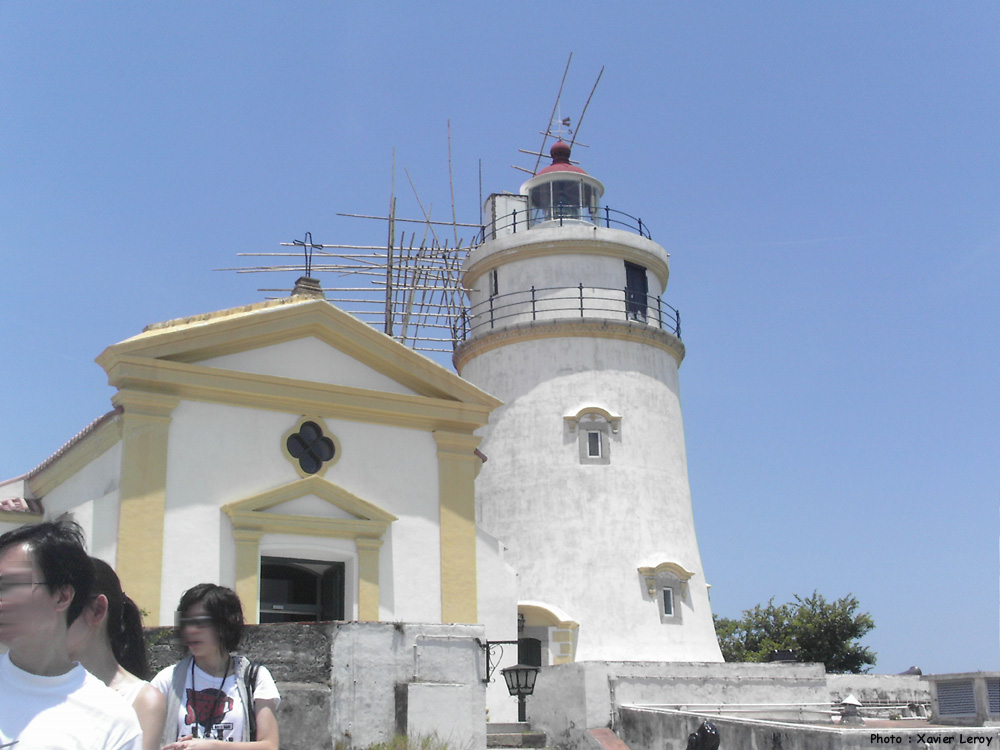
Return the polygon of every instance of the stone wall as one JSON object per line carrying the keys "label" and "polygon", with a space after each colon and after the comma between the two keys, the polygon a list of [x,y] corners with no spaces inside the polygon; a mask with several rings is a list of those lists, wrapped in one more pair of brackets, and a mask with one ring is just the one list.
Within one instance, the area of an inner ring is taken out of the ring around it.
{"label": "stone wall", "polygon": [[777,722],[700,715],[696,713],[624,707],[621,711],[617,735],[633,750],[686,750],[688,737],[706,717],[717,727],[721,740],[720,747],[747,750],[868,750],[877,746],[926,747],[939,744],[989,746],[1000,739],[1000,729],[972,729],[958,730],[950,728],[849,729],[799,725]]}
{"label": "stone wall", "polygon": [[527,713],[533,727],[547,732],[550,744],[566,750],[587,748],[590,744],[585,732],[591,728],[616,726],[618,712],[622,706],[634,704],[668,706],[696,711],[697,707],[725,703],[760,704],[828,704],[829,696],[823,666],[818,664],[753,664],[638,662],[583,662],[544,668],[538,675],[534,693],[527,701]]}
{"label": "stone wall", "polygon": [[928,682],[917,675],[836,674],[827,674],[831,702],[836,703],[853,694],[866,707],[865,716],[874,716],[873,710],[877,707],[890,707],[883,712],[888,715],[901,712],[905,714],[907,710],[899,708],[911,706],[921,707],[916,713],[927,709],[932,701]]}
{"label": "stone wall", "polygon": [[[455,750],[485,747],[485,696],[483,652],[476,639],[485,640],[482,626],[368,622],[275,624],[248,626],[240,652],[268,667],[283,697],[278,712],[282,750],[317,750],[323,748],[363,748],[390,740],[396,733],[422,737],[435,735]],[[171,643],[169,628],[148,629],[154,671],[176,662],[180,656]]]}

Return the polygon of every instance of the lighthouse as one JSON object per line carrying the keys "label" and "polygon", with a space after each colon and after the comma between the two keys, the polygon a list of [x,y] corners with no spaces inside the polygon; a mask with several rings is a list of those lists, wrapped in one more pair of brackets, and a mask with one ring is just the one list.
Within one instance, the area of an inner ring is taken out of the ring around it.
{"label": "lighthouse", "polygon": [[487,458],[476,481],[476,522],[507,546],[507,559],[518,572],[519,661],[543,665],[591,660],[722,661],[696,537],[688,478],[678,374],[685,353],[677,312],[662,299],[669,278],[669,258],[642,221],[604,204],[604,185],[571,160],[571,146],[559,140],[549,151],[553,162],[522,185],[519,194],[494,194],[487,199],[484,233],[463,264],[463,282],[471,297],[464,339],[453,354],[461,377],[503,401],[482,431],[481,451]]}

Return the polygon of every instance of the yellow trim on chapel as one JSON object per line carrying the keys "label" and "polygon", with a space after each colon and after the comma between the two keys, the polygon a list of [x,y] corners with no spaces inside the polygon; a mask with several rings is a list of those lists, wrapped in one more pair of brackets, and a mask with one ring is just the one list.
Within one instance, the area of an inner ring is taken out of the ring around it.
{"label": "yellow trim on chapel", "polygon": [[25,511],[14,511],[0,510],[0,522],[5,523],[13,523],[19,525],[24,525],[43,522],[44,518],[44,514]]}
{"label": "yellow trim on chapel", "polygon": [[441,597],[441,618],[443,623],[476,623],[478,619],[475,509],[474,481],[482,461],[474,452],[481,440],[473,435],[435,431],[433,435],[438,448],[440,513]]}
{"label": "yellow trim on chapel", "polygon": [[[443,622],[477,622],[474,479],[482,463],[473,452],[480,440],[470,433],[487,423],[489,413],[502,403],[434,362],[324,301],[292,299],[265,302],[151,326],[137,336],[109,347],[97,359],[118,391],[111,401],[123,411],[28,479],[33,496],[41,498],[118,442],[122,443],[118,544],[116,567],[128,591],[153,622],[160,622],[169,433],[172,412],[182,399],[301,415],[305,414],[433,432],[438,446],[441,561],[441,609]],[[385,531],[396,517],[315,476],[224,506],[235,527],[237,591],[246,602],[258,602],[260,538],[267,532],[352,538],[358,549],[358,603],[360,619],[375,620],[379,618],[379,551]],[[409,388],[419,395],[391,393],[203,366],[198,361],[312,336]],[[308,494],[316,495],[356,516],[352,519],[329,519],[261,512],[267,507]]]}
{"label": "yellow trim on chapel", "polygon": [[[304,415],[298,419],[294,425],[283,434],[281,441],[282,452],[285,458],[295,470],[298,475],[303,478],[308,478],[312,476],[324,476],[329,468],[340,460],[342,452],[342,447],[338,438],[330,429],[320,417],[313,415]],[[288,445],[289,438],[300,431],[306,422],[311,422],[315,424],[322,430],[323,436],[331,440],[334,447],[334,454],[332,459],[322,462],[318,471],[313,474],[307,473],[302,467],[300,461],[289,452]]]}
{"label": "yellow trim on chapel", "polygon": [[122,420],[121,415],[116,414],[70,447],[67,451],[28,479],[27,483],[33,497],[43,497],[122,440]]}
{"label": "yellow trim on chapel", "polygon": [[113,404],[122,407],[122,450],[116,570],[124,588],[141,609],[145,609],[149,622],[160,623],[160,614],[166,497],[167,451],[171,413],[180,401],[175,396],[122,389],[112,397]]}
{"label": "yellow trim on chapel", "polygon": [[286,298],[150,326],[141,334],[109,347],[97,358],[97,362],[110,374],[120,359],[131,356],[190,363],[307,337],[314,337],[423,396],[492,409],[501,404],[497,400],[431,360],[404,346],[388,336],[324,300],[295,298]]}
{"label": "yellow trim on chapel", "polygon": [[108,369],[109,384],[118,387],[142,387],[171,393],[185,399],[297,414],[314,414],[318,416],[426,430],[443,429],[469,432],[487,423],[489,412],[500,402],[487,395],[496,404],[481,404],[331,385],[296,379],[227,370],[185,363],[121,355]]}
{"label": "yellow trim on chapel", "polygon": [[[352,539],[357,546],[359,579],[358,600],[358,620],[379,620],[379,568],[378,557],[383,538],[390,525],[397,517],[318,476],[313,476],[222,506],[223,510],[233,523],[236,542],[236,590],[242,601],[247,603],[247,621],[254,625],[258,621],[257,606],[259,599],[259,541],[265,532]],[[308,495],[312,495],[354,516],[350,519],[271,513],[265,511],[276,506]]]}

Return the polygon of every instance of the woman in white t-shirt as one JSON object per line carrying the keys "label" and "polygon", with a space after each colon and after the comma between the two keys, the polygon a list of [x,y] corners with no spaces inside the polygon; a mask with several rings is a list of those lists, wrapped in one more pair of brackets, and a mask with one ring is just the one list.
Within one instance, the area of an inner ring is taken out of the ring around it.
{"label": "woman in white t-shirt", "polygon": [[146,681],[149,670],[146,644],[143,634],[141,614],[136,604],[123,592],[119,578],[111,566],[98,558],[90,558],[94,568],[95,578],[92,596],[70,627],[67,636],[67,646],[70,657],[124,698],[136,711],[143,733],[143,750],[156,750],[160,749],[165,707],[164,697]]}
{"label": "woman in white t-shirt", "polygon": [[233,653],[238,646],[244,626],[243,613],[239,598],[231,589],[211,584],[199,584],[184,593],[178,606],[177,633],[181,646],[189,655],[180,662],[159,672],[151,683],[165,696],[167,704],[163,738],[163,750],[240,750],[278,750],[278,725],[275,714],[281,697],[267,668],[251,664],[247,658]]}

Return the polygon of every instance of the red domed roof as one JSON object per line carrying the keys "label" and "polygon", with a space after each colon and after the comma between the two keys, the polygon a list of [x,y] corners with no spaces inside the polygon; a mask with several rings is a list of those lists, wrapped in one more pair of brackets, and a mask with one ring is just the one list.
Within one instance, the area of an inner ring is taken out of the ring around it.
{"label": "red domed roof", "polygon": [[552,158],[552,164],[539,171],[535,176],[555,172],[569,172],[586,175],[587,173],[581,168],[569,162],[571,150],[570,145],[559,139],[550,149],[550,155]]}

